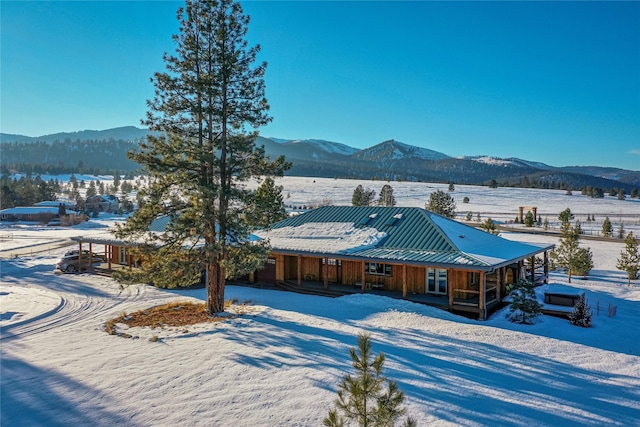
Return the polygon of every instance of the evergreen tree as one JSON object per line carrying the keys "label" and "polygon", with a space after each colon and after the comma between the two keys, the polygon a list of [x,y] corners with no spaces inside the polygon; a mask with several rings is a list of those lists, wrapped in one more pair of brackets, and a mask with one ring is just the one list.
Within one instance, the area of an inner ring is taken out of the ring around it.
{"label": "evergreen tree", "polygon": [[489,188],[498,188],[498,184],[496,180],[494,179],[490,180],[490,181],[488,185]]}
{"label": "evergreen tree", "polygon": [[275,186],[275,182],[272,177],[267,177],[251,197],[246,210],[247,223],[252,226],[262,228],[268,228],[273,224],[287,217],[282,194],[283,186]]}
{"label": "evergreen tree", "polygon": [[482,224],[480,228],[487,232],[494,235],[498,235],[499,233],[494,222],[491,218],[487,218]]}
{"label": "evergreen tree", "polygon": [[525,226],[528,227],[533,227],[535,220],[532,212],[530,211],[528,211],[525,216],[524,221]]}
{"label": "evergreen tree", "polygon": [[[251,228],[242,214],[253,195],[243,183],[255,177],[281,175],[289,165],[281,157],[272,162],[265,154],[264,147],[256,147],[257,129],[270,121],[263,80],[266,64],[254,65],[260,46],[248,47],[246,39],[249,17],[244,14],[240,4],[231,0],[205,1],[187,0],[185,8],[179,8],[180,31],[174,38],[177,47],[174,55],[164,54],[167,71],[154,74],[155,97],[148,102],[147,119],[143,122],[152,132],[136,152],[129,153],[131,158],[142,165],[151,178],[149,186],[141,195],[141,208],[117,230],[116,236],[130,238],[143,237],[155,249],[147,251],[151,267],[145,271],[156,283],[183,286],[199,280],[201,267],[205,267],[207,286],[207,310],[211,315],[224,311],[224,295],[226,279],[251,272],[265,263],[268,251],[266,243],[250,242],[248,238]],[[173,218],[163,234],[155,234],[148,232],[149,224],[161,214]],[[154,266],[165,267],[154,271]]]}
{"label": "evergreen tree", "polygon": [[468,211],[466,217],[466,221],[471,221],[473,217],[473,215],[471,211]]}
{"label": "evergreen tree", "polygon": [[572,325],[583,327],[591,327],[592,323],[592,314],[589,306],[585,298],[585,294],[582,294],[574,306],[573,312],[568,314],[569,320]]}
{"label": "evergreen tree", "polygon": [[378,205],[383,206],[395,206],[396,202],[395,198],[393,194],[393,188],[389,184],[385,184],[382,188],[379,195]]}
{"label": "evergreen tree", "polygon": [[509,312],[507,316],[509,320],[515,323],[530,324],[534,323],[535,319],[540,315],[542,306],[537,300],[534,289],[534,284],[530,280],[520,279],[509,288],[509,294],[511,301],[509,308]]}
{"label": "evergreen tree", "polygon": [[352,198],[352,206],[371,206],[375,198],[375,191],[368,189],[364,189],[362,185],[358,185],[354,191]]}
{"label": "evergreen tree", "polygon": [[558,217],[562,224],[568,224],[573,218],[574,220],[574,216],[571,212],[570,208],[567,208],[561,212],[560,213]]}
{"label": "evergreen tree", "polygon": [[454,192],[455,191],[455,187],[453,183],[449,183],[448,187],[448,191],[450,192]]}
{"label": "evergreen tree", "polygon": [[119,187],[120,187],[121,179],[119,172],[116,170],[114,173],[113,188],[114,186],[114,193],[118,191]]}
{"label": "evergreen tree", "polygon": [[548,230],[549,228],[549,222],[547,217],[545,217],[543,224],[543,226],[544,230]]}
{"label": "evergreen tree", "polygon": [[592,254],[589,248],[579,248],[576,252],[573,263],[572,270],[572,275],[577,276],[586,277],[594,266],[592,259]]}
{"label": "evergreen tree", "polygon": [[97,191],[95,182],[93,181],[91,181],[89,187],[86,192],[86,197],[88,198],[97,195]]}
{"label": "evergreen tree", "polygon": [[576,272],[576,270],[580,270],[581,275],[587,275],[584,271],[587,265],[591,265],[588,270],[592,269],[591,255],[589,250],[580,248],[579,245],[580,234],[567,223],[562,226],[561,230],[562,236],[559,245],[552,251],[550,255],[554,264],[566,270],[569,283],[571,283],[572,274]]}
{"label": "evergreen tree", "polygon": [[431,193],[428,203],[425,206],[426,209],[437,214],[450,218],[455,217],[456,204],[452,196],[445,192],[441,190],[436,191]]}
{"label": "evergreen tree", "polygon": [[100,195],[102,195],[106,194],[106,191],[105,186],[103,181],[99,181],[98,190]]}
{"label": "evergreen tree", "polygon": [[[406,413],[406,408],[401,406],[404,401],[404,394],[399,389],[395,381],[387,379],[383,374],[385,355],[381,353],[372,359],[371,341],[370,334],[360,333],[358,337],[358,349],[350,348],[350,356],[356,375],[347,374],[341,381],[338,391],[338,397],[335,402],[335,408],[331,410],[322,423],[326,426],[331,427],[344,426],[346,422],[351,421],[362,427],[387,426],[392,427],[398,419]],[[405,426],[415,426],[415,421],[409,417],[405,422]]]}
{"label": "evergreen tree", "polygon": [[623,188],[619,190],[617,194],[617,199],[620,200],[625,200],[626,198],[626,192],[624,188]]}
{"label": "evergreen tree", "polygon": [[612,236],[613,228],[610,220],[608,216],[607,216],[603,222],[602,229],[602,233],[604,237],[610,237]]}
{"label": "evergreen tree", "polygon": [[623,239],[625,237],[625,233],[624,224],[621,222],[619,227],[617,236],[619,239]]}
{"label": "evergreen tree", "polygon": [[633,232],[629,232],[625,239],[625,249],[620,253],[620,257],[617,259],[616,268],[627,273],[628,285],[630,286],[631,281],[640,278],[640,252],[638,240],[634,236]]}
{"label": "evergreen tree", "polygon": [[575,231],[579,234],[583,234],[583,230],[582,230],[580,221],[578,220],[576,220],[574,227]]}
{"label": "evergreen tree", "polygon": [[630,196],[632,198],[637,198],[638,196],[638,190],[637,188],[633,188],[631,191]]}

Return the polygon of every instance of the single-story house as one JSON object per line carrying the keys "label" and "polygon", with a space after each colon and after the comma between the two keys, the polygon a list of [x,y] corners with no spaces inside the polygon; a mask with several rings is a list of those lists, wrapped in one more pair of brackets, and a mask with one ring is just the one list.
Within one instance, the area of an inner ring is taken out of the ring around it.
{"label": "single-story house", "polygon": [[[28,207],[17,207],[0,210],[0,220],[13,220],[36,221],[50,221],[51,219],[58,218],[59,210],[58,206],[53,207],[51,206],[30,206]],[[71,211],[67,211],[67,213],[76,213]]]}
{"label": "single-story house", "polygon": [[[506,286],[524,277],[540,284],[548,281],[548,253],[555,245],[538,245],[512,241],[479,230],[420,208],[329,206],[315,209],[273,224],[270,228],[257,232],[256,236],[268,240],[271,246],[271,254],[263,269],[250,276],[249,280],[268,283],[279,283],[302,288],[309,285],[363,292],[372,292],[401,297],[439,307],[455,312],[466,312],[485,320],[489,312],[498,308],[506,292]],[[92,245],[104,245],[105,255],[110,268],[113,263],[131,266],[136,264],[124,242],[108,237],[80,237],[72,238],[79,243],[81,249],[95,250]],[[162,232],[169,218],[164,218],[153,224],[153,231]]]}
{"label": "single-story house", "polygon": [[299,286],[308,281],[320,281],[326,287],[344,285],[358,287],[363,291],[372,290],[398,292],[405,298],[420,300],[416,295],[424,295],[422,301],[454,311],[475,313],[481,319],[485,319],[489,311],[496,308],[505,295],[505,286],[521,278],[528,278],[538,283],[546,283],[548,279],[548,253],[555,245],[537,245],[511,241],[460,223],[420,208],[386,207],[326,206],[276,223],[269,229],[255,233],[269,241],[272,249],[269,263],[260,277],[264,281],[267,273],[274,282],[291,282]]}
{"label": "single-story house", "polygon": [[35,203],[34,206],[59,207],[61,204],[64,205],[66,210],[75,210],[76,204],[75,202],[65,201],[59,201],[55,200],[57,201],[43,201]]}
{"label": "single-story house", "polygon": [[85,210],[88,212],[98,211],[99,212],[115,213],[118,212],[120,205],[119,199],[114,195],[96,195],[87,198],[85,202]]}

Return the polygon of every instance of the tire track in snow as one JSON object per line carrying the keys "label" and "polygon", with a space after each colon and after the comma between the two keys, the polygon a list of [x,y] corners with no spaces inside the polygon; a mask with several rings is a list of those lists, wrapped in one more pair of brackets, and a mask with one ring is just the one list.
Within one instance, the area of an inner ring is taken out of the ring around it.
{"label": "tire track in snow", "polygon": [[[81,294],[82,288],[76,293],[65,292],[58,289],[47,289],[60,297],[60,303],[53,309],[34,317],[3,327],[0,336],[1,341],[6,342],[18,338],[24,338],[55,329],[80,323],[99,319],[102,325],[104,316],[114,315],[123,311],[146,299],[155,304],[159,295],[149,295],[145,286],[132,285],[115,295],[94,296]],[[85,283],[88,291],[93,291],[92,286]],[[165,295],[162,300],[174,297],[171,295]]]}

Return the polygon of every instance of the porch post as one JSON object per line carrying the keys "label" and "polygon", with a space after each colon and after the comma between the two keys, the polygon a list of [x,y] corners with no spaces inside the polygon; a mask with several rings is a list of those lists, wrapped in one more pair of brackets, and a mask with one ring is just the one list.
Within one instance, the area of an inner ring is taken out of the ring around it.
{"label": "porch post", "polygon": [[297,258],[297,278],[298,286],[301,287],[302,285],[302,268],[301,255],[298,255]]}
{"label": "porch post", "polygon": [[365,261],[362,261],[361,264],[361,279],[362,277],[361,284],[361,291],[363,291],[364,293],[365,287],[365,276],[366,274]]}
{"label": "porch post", "polygon": [[328,258],[326,257],[323,258],[324,263],[323,268],[323,276],[324,288],[327,289],[328,287]]}
{"label": "porch post", "polygon": [[544,251],[544,259],[543,263],[544,267],[544,283],[546,284],[548,283],[549,269],[549,258],[548,251]]}
{"label": "porch post", "polygon": [[83,242],[79,241],[79,245],[78,260],[78,269],[81,273],[82,269],[82,258],[83,260],[82,253],[82,243]]}
{"label": "porch post", "polygon": [[486,298],[486,275],[484,271],[480,271],[480,285],[479,302],[480,316],[480,320],[486,320],[486,310],[485,306]]}
{"label": "porch post", "polygon": [[107,256],[108,260],[108,269],[111,270],[112,266],[112,259],[113,249],[113,245],[105,245],[105,256]]}
{"label": "porch post", "polygon": [[90,251],[89,258],[89,268],[93,267],[92,253],[93,253],[92,247],[92,243],[90,241],[89,246],[89,253]]}
{"label": "porch post", "polygon": [[531,268],[531,280],[535,285],[535,256],[536,255],[532,256],[530,260]]}
{"label": "porch post", "polygon": [[523,264],[524,264],[522,260],[521,260],[519,261],[518,262],[518,276],[516,280],[524,278],[526,279],[526,271],[524,277],[523,276]]}
{"label": "porch post", "polygon": [[402,290],[403,298],[406,299],[407,295],[407,265],[405,264],[403,264],[402,273],[403,271],[402,282]]}
{"label": "porch post", "polygon": [[496,285],[497,283],[496,292],[497,300],[501,302],[501,295],[502,279],[503,281],[502,274],[502,268],[500,268],[496,270]]}
{"label": "porch post", "polygon": [[[455,277],[457,275],[453,274],[455,270],[447,270],[447,289],[449,308],[453,307],[454,303],[454,286],[457,286]],[[425,284],[425,288],[427,286],[426,282]]]}

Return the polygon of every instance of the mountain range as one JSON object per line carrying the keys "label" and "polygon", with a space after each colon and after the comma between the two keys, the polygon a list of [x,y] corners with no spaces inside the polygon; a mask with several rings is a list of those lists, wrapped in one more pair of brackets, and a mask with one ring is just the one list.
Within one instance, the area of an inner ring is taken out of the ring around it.
{"label": "mountain range", "polygon": [[[452,157],[440,152],[407,144],[393,140],[387,140],[364,149],[359,149],[340,143],[316,139],[292,140],[259,136],[256,143],[263,146],[267,154],[273,157],[283,155],[293,164],[287,175],[369,179],[400,180],[434,182],[451,182],[461,184],[486,184],[494,179],[499,185],[513,186],[579,189],[588,186],[604,188],[624,188],[627,192],[640,187],[640,172],[610,167],[586,166],[555,167],[522,159],[479,156]],[[74,162],[67,166],[75,166],[78,158],[82,158],[84,166],[91,167],[100,145],[109,143],[108,158],[103,156],[101,160],[111,163],[109,167],[114,170],[128,170],[136,167],[126,158],[126,152],[135,147],[150,131],[131,126],[98,131],[89,130],[32,137],[18,135],[0,134],[1,163],[6,167],[29,162],[39,164],[67,164],[70,158],[61,147],[73,145]],[[20,149],[26,150],[33,144],[38,144],[38,158],[29,159]],[[47,149],[42,143],[56,146],[55,153],[41,153]],[[81,151],[85,149],[90,151],[85,157]]]}

